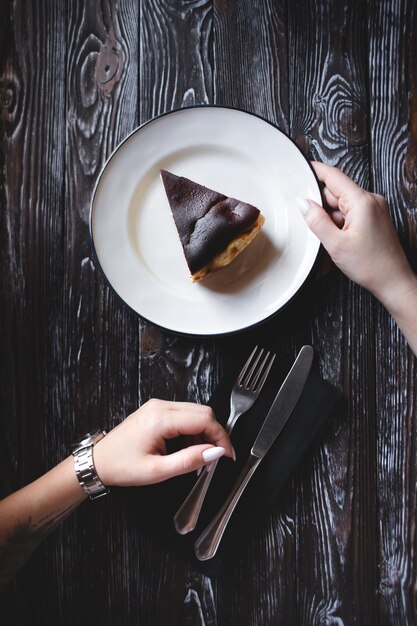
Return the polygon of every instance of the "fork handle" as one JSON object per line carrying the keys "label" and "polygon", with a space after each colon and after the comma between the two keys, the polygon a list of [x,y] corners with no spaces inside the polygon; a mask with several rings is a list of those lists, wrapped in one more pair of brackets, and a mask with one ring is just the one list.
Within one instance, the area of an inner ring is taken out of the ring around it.
{"label": "fork handle", "polygon": [[[209,465],[204,467],[199,475],[197,480],[186,499],[178,510],[174,517],[174,524],[176,529],[179,534],[184,535],[192,531],[195,527],[198,521],[201,510],[207,491],[212,479],[218,463],[218,459]],[[227,434],[230,435],[237,420],[246,411],[238,410],[233,406],[231,406],[230,414],[225,427]]]}
{"label": "fork handle", "polygon": [[200,561],[204,561],[213,557],[216,553],[225,530],[232,514],[244,490],[262,459],[250,454],[250,455],[235,484],[229,496],[216,516],[199,537],[195,543],[195,554]]}
{"label": "fork handle", "polygon": [[192,531],[196,526],[203,503],[209,486],[217,466],[218,460],[215,460],[207,466],[204,469],[187,497],[175,515],[174,520],[175,527],[178,533],[183,535]]}

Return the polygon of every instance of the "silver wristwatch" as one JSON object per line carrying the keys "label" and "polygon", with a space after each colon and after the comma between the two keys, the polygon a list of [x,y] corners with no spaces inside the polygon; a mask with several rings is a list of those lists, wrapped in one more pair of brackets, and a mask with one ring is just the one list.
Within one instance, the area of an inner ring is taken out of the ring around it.
{"label": "silver wristwatch", "polygon": [[81,486],[86,494],[93,500],[101,497],[109,493],[109,488],[105,487],[101,481],[95,469],[93,458],[93,446],[106,435],[106,431],[99,430],[86,434],[81,441],[72,446],[72,453],[74,457],[74,466],[76,475]]}

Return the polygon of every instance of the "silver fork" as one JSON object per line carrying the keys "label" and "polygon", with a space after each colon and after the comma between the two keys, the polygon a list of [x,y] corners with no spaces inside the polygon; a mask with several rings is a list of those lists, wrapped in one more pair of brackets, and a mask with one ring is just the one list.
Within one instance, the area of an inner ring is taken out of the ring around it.
{"label": "silver fork", "polygon": [[[268,351],[262,360],[265,351],[255,346],[232,388],[230,403],[230,414],[225,427],[226,432],[230,435],[238,418],[252,407],[263,387],[267,378],[276,356]],[[209,486],[217,466],[218,461],[214,461],[205,467],[194,486],[174,517],[174,522],[177,532],[183,535],[192,531],[195,527]]]}

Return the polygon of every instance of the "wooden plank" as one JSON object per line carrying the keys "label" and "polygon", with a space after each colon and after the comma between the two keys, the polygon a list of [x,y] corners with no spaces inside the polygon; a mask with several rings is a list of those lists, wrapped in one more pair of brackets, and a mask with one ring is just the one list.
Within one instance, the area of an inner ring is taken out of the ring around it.
{"label": "wooden plank", "polygon": [[[336,274],[318,283],[312,303],[312,340],[319,354],[321,370],[324,377],[344,391],[347,402],[325,427],[311,459],[299,472],[296,482],[297,600],[296,624],[335,623],[342,624],[375,623],[376,608],[375,515],[375,405],[373,321],[372,307],[368,295]],[[291,134],[304,153],[340,167],[360,184],[367,185],[369,178],[369,143],[366,122],[368,104],[366,56],[367,28],[365,7],[363,2],[341,3],[311,1],[304,3],[302,19],[296,5],[289,14],[290,82]]]}
{"label": "wooden plank", "polygon": [[[378,520],[379,542],[378,559],[380,564],[378,584],[380,624],[414,624],[417,620],[415,597],[416,563],[415,555],[416,535],[415,525],[417,468],[415,443],[417,432],[416,361],[394,323],[383,309],[379,306],[377,332],[378,378]],[[415,255],[417,249],[415,203],[415,158],[417,146],[415,131],[416,121],[415,96],[417,87],[416,76],[415,45],[417,33],[417,10],[414,2],[393,0],[382,5],[372,1],[369,21],[370,43],[369,51],[370,89],[373,95],[371,111],[372,151],[374,155],[372,173],[375,190],[387,197],[392,216],[408,252]]]}
{"label": "wooden plank", "polygon": [[[127,399],[127,395],[137,393],[137,367],[136,362],[137,342],[137,321],[115,298],[89,260],[88,220],[93,187],[107,157],[119,143],[137,124],[137,31],[138,13],[134,3],[122,2],[116,7],[111,3],[102,3],[100,14],[94,1],[79,5],[79,13],[74,12],[69,27],[68,82],[69,88],[67,124],[68,165],[67,188],[69,192],[67,223],[68,237],[72,244],[67,253],[66,261],[72,292],[75,284],[78,294],[70,294],[69,305],[75,319],[70,321],[77,327],[81,324],[81,332],[74,345],[80,350],[71,355],[72,362],[85,370],[76,375],[81,378],[98,367],[92,381],[95,398],[89,395],[90,389],[85,389],[85,397],[81,398],[75,393],[85,416],[87,406],[95,420],[101,412],[101,404],[120,418],[130,409],[135,407],[135,397]],[[84,332],[93,317],[91,336],[84,339]],[[122,380],[132,365],[133,370],[126,381]],[[88,354],[88,345],[95,346],[94,353]],[[83,356],[84,343],[87,343],[84,361]],[[81,301],[87,296],[92,299],[87,302]]]}
{"label": "wooden plank", "polygon": [[[65,230],[64,319],[65,394],[68,404],[66,441],[76,431],[79,435],[98,424],[108,429],[115,425],[137,406],[139,370],[138,357],[139,347],[137,318],[124,307],[105,283],[97,268],[91,263],[88,224],[90,204],[95,181],[109,155],[122,139],[137,126],[138,98],[138,37],[139,9],[136,2],[124,1],[118,3],[89,1],[81,3],[73,3],[67,17],[67,93]],[[87,502],[69,522],[61,545],[63,578],[71,583],[60,588],[60,607],[64,616],[69,611],[71,621],[83,619],[104,624],[125,623],[136,613],[135,605],[121,601],[120,590],[126,590],[129,598],[130,571],[137,562],[136,554],[130,550],[130,542],[134,544],[138,532],[125,512],[130,506],[128,493],[115,491],[108,501],[92,507]],[[94,603],[90,601],[91,591],[84,583],[85,579],[93,581]],[[83,550],[78,549],[81,533]]]}
{"label": "wooden plank", "polygon": [[[55,210],[61,201],[63,190],[63,157],[65,145],[60,136],[63,120],[62,109],[65,93],[59,56],[59,23],[57,36],[43,42],[38,31],[27,28],[27,22],[40,23],[45,19],[43,7],[28,15],[18,6],[11,8],[10,21],[13,26],[8,35],[7,44],[8,53],[3,60],[1,83],[3,103],[3,155],[4,209],[2,216],[2,323],[4,378],[5,383],[2,387],[5,413],[15,417],[15,423],[20,424],[22,431],[14,442],[19,459],[9,459],[7,471],[21,469],[9,483],[12,490],[33,476],[33,472],[48,467],[53,460],[29,453],[37,443],[42,451],[43,411],[52,414],[57,408],[57,399],[53,394],[59,392],[62,369],[56,348],[61,336],[57,316],[61,315],[61,303],[56,292],[62,280],[62,220],[59,212]],[[53,72],[46,74],[40,73],[36,60],[51,54],[58,55],[58,62]],[[51,12],[50,19],[53,25],[57,20],[56,12]],[[22,35],[26,29],[31,31],[28,41]],[[45,109],[53,110],[56,115],[50,118]],[[33,429],[33,422],[38,423],[39,429]],[[28,55],[29,46],[33,52],[33,57]],[[13,428],[13,419],[8,425]]]}
{"label": "wooden plank", "polygon": [[256,113],[275,123],[284,131],[288,133],[288,86],[286,14],[285,3],[275,3],[270,0],[250,2],[246,0],[240,0],[232,3],[218,1],[214,3],[214,103],[240,108]]}
{"label": "wooden plank", "polygon": [[[289,129],[286,7],[284,3],[239,0],[233,3],[214,2],[214,98],[216,104],[238,107],[262,115],[285,131]],[[229,623],[258,625],[294,623],[296,608],[296,588],[294,556],[294,512],[292,494],[288,489],[259,532],[247,546],[242,546],[242,555],[227,580],[222,580],[218,588],[218,623]],[[287,327],[276,319],[267,324],[244,335],[222,341],[221,354],[225,369],[234,361],[243,360],[243,355],[256,343],[276,349],[280,359],[285,363],[289,353],[294,353],[295,345]]]}
{"label": "wooden plank", "polygon": [[157,0],[145,0],[141,7],[140,38],[140,83],[141,87],[140,114],[141,123],[167,111],[189,105],[200,104],[207,104],[212,101],[212,64],[211,55],[212,3],[208,0],[191,0],[184,3],[162,3]]}
{"label": "wooden plank", "polygon": [[[183,106],[212,103],[212,54],[211,50],[212,2],[197,0],[185,3],[161,3],[154,0],[145,0],[141,6],[140,37],[140,123],[164,112]],[[141,354],[140,403],[154,397],[201,402],[208,400],[218,379],[217,353],[215,341],[175,336],[144,322],[140,322],[140,350]],[[149,555],[141,566],[137,590],[141,622],[152,624],[172,623],[185,624],[216,624],[216,603],[215,584],[175,557],[170,552],[145,536],[140,539],[141,553]]]}
{"label": "wooden plank", "polygon": [[[1,439],[1,488],[3,496],[31,481],[49,468],[62,454],[62,382],[63,372],[62,351],[63,216],[60,209],[64,192],[65,56],[61,2],[49,7],[44,1],[28,6],[18,2],[3,4],[3,35],[0,78],[2,128],[1,133],[2,150],[1,273],[1,404],[2,430],[5,434]],[[47,568],[39,552],[19,575],[2,612],[3,623],[17,624],[36,612],[39,607],[39,580],[46,580]],[[51,598],[50,606],[52,610],[56,607],[56,598]],[[46,63],[46,59],[54,59],[54,63]]]}

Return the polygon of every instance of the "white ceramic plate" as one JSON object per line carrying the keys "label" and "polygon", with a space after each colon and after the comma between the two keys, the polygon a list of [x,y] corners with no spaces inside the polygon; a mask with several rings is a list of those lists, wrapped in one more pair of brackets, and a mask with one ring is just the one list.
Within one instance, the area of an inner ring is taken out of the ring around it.
{"label": "white ceramic plate", "polygon": [[[114,151],[99,177],[92,203],[90,226],[94,250],[101,268],[114,290],[129,307],[151,322],[175,332],[198,335],[215,335],[236,332],[262,322],[283,307],[294,295],[308,276],[317,255],[319,242],[307,227],[295,204],[296,195],[320,201],[319,187],[309,164],[292,141],[273,125],[254,115],[235,109],[208,106],[183,109],[163,115],[138,128]],[[159,173],[161,167],[213,189],[257,206],[265,216],[266,222],[260,234],[229,266],[198,283],[192,283]]]}

